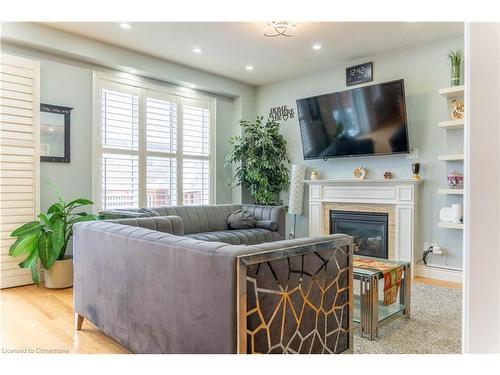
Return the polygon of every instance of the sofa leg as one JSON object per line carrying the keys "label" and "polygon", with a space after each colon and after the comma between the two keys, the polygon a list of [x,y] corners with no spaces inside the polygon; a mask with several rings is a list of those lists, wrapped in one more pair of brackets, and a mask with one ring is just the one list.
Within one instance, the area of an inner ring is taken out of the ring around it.
{"label": "sofa leg", "polygon": [[75,329],[77,330],[81,330],[84,319],[85,318],[77,313],[75,313]]}

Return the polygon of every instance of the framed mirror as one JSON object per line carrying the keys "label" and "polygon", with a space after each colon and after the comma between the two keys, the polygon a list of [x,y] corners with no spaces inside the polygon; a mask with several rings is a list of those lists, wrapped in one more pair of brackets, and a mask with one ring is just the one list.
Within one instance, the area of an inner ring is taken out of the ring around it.
{"label": "framed mirror", "polygon": [[70,115],[73,108],[47,104],[40,104],[40,153],[42,162],[61,162],[70,163]]}

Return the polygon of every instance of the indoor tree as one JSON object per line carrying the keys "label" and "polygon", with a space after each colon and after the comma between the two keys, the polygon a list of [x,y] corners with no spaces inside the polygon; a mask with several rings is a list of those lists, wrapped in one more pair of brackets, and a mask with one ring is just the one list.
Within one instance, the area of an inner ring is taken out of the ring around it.
{"label": "indoor tree", "polygon": [[226,165],[236,164],[235,176],[236,186],[241,185],[247,188],[254,199],[256,204],[269,205],[281,204],[279,197],[280,192],[288,190],[289,176],[288,165],[290,161],[287,155],[286,140],[279,132],[280,124],[269,118],[265,123],[262,116],[256,118],[255,122],[241,120],[242,136],[231,137],[229,141],[232,148],[226,159]]}

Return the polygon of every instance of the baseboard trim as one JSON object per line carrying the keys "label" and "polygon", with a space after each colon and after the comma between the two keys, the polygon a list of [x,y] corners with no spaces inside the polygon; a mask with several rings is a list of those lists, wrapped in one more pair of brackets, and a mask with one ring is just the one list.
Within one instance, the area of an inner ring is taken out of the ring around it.
{"label": "baseboard trim", "polygon": [[458,270],[446,269],[438,268],[430,266],[416,265],[415,270],[416,276],[432,279],[450,282],[462,283],[462,271]]}

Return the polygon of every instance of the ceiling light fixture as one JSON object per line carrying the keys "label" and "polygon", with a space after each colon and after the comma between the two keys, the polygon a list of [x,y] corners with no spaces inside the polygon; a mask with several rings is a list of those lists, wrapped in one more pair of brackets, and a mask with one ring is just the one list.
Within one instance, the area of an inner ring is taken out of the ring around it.
{"label": "ceiling light fixture", "polygon": [[263,34],[268,37],[278,37],[276,36],[292,37],[297,34],[296,23],[288,21],[272,21],[267,24],[263,31]]}
{"label": "ceiling light fixture", "polygon": [[123,29],[130,29],[131,27],[131,25],[127,23],[120,23],[120,27]]}
{"label": "ceiling light fixture", "polygon": [[251,65],[248,65],[244,68],[249,71],[253,71],[254,69],[255,68]]}
{"label": "ceiling light fixture", "polygon": [[322,45],[318,43],[315,44],[311,47],[315,50],[320,50],[322,49]]}
{"label": "ceiling light fixture", "polygon": [[195,53],[199,54],[202,53],[202,49],[200,47],[196,47],[191,50]]}

